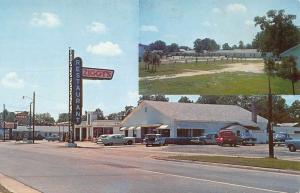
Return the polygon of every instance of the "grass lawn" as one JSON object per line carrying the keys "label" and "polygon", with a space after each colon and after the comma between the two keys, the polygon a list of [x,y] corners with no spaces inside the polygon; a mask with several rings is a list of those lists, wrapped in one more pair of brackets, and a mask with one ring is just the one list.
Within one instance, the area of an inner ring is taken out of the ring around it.
{"label": "grass lawn", "polygon": [[181,160],[198,161],[205,162],[220,163],[236,165],[251,166],[255,167],[270,168],[286,170],[293,170],[300,171],[300,162],[296,161],[292,161],[276,159],[266,158],[252,158],[236,157],[216,156],[171,156],[167,158]]}
{"label": "grass lawn", "polygon": [[[214,74],[206,75],[202,75],[186,77],[180,77],[171,79],[153,80],[139,80],[139,86],[140,94],[146,95],[153,94],[186,95],[188,94],[193,95],[205,94],[206,95],[232,95],[241,94],[245,95],[262,94],[268,94],[268,80],[267,75],[263,74],[259,74],[238,72],[225,72],[223,73]],[[280,78],[275,76],[271,78],[272,90],[273,94],[292,94],[292,87],[290,81],[286,80]],[[300,82],[295,85],[296,94],[300,94]]]}
{"label": "grass lawn", "polygon": [[[144,62],[140,62],[139,65],[139,77],[151,76],[166,75],[176,74],[184,72],[188,69],[191,70],[212,70],[223,69],[225,66],[225,64],[240,63],[246,63],[244,64],[251,63],[262,63],[262,61],[238,61],[234,60],[233,62],[230,60],[224,60],[222,61],[218,61],[214,62],[210,61],[209,63],[201,61],[202,62],[195,63],[197,62],[189,63],[184,63],[166,64],[162,64],[157,68],[157,72],[156,73],[150,72],[145,70],[145,66]],[[151,65],[150,68],[151,70]]]}

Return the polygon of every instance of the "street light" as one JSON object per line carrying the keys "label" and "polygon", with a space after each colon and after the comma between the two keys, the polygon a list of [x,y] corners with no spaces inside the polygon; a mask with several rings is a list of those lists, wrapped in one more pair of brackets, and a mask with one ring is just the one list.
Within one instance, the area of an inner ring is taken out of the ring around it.
{"label": "street light", "polygon": [[32,124],[32,141],[34,144],[35,132],[35,92],[33,92],[33,98],[26,96],[21,97],[24,98],[22,99],[28,98],[33,101],[30,103],[30,128],[31,126],[31,104],[33,105],[33,109]]}

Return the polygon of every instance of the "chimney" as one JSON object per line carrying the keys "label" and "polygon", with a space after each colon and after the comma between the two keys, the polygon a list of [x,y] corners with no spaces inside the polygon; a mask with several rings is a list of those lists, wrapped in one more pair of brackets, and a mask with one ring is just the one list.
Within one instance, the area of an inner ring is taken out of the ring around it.
{"label": "chimney", "polygon": [[253,122],[257,123],[257,115],[255,102],[256,101],[252,100],[251,105],[252,119]]}

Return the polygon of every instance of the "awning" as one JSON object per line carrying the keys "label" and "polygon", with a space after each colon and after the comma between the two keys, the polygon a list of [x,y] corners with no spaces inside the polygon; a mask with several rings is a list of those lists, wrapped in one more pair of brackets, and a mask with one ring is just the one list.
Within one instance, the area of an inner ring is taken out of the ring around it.
{"label": "awning", "polygon": [[129,127],[128,130],[134,130],[135,127],[131,126],[133,127]]}
{"label": "awning", "polygon": [[123,127],[119,130],[122,131],[127,130],[127,128],[125,127]]}
{"label": "awning", "polygon": [[161,125],[161,126],[156,129],[168,129],[168,125]]}
{"label": "awning", "polygon": [[162,125],[163,124],[147,124],[143,125],[140,125],[140,127],[158,127]]}

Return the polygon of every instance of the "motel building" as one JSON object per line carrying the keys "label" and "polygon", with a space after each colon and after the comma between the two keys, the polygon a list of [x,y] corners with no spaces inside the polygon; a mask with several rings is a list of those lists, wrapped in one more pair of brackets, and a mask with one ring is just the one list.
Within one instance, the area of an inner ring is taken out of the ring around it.
{"label": "motel building", "polygon": [[198,104],[188,103],[163,102],[155,101],[147,101],[145,100],[138,105],[121,123],[122,126],[120,130],[127,136],[134,137],[138,139],[143,139],[147,133],[159,133],[166,137],[172,138],[189,137],[195,137],[210,133],[216,133],[221,129],[231,128],[237,135],[247,130],[257,138],[257,143],[266,143],[267,139],[267,119],[260,116],[256,115],[255,110],[252,112],[235,105]]}

